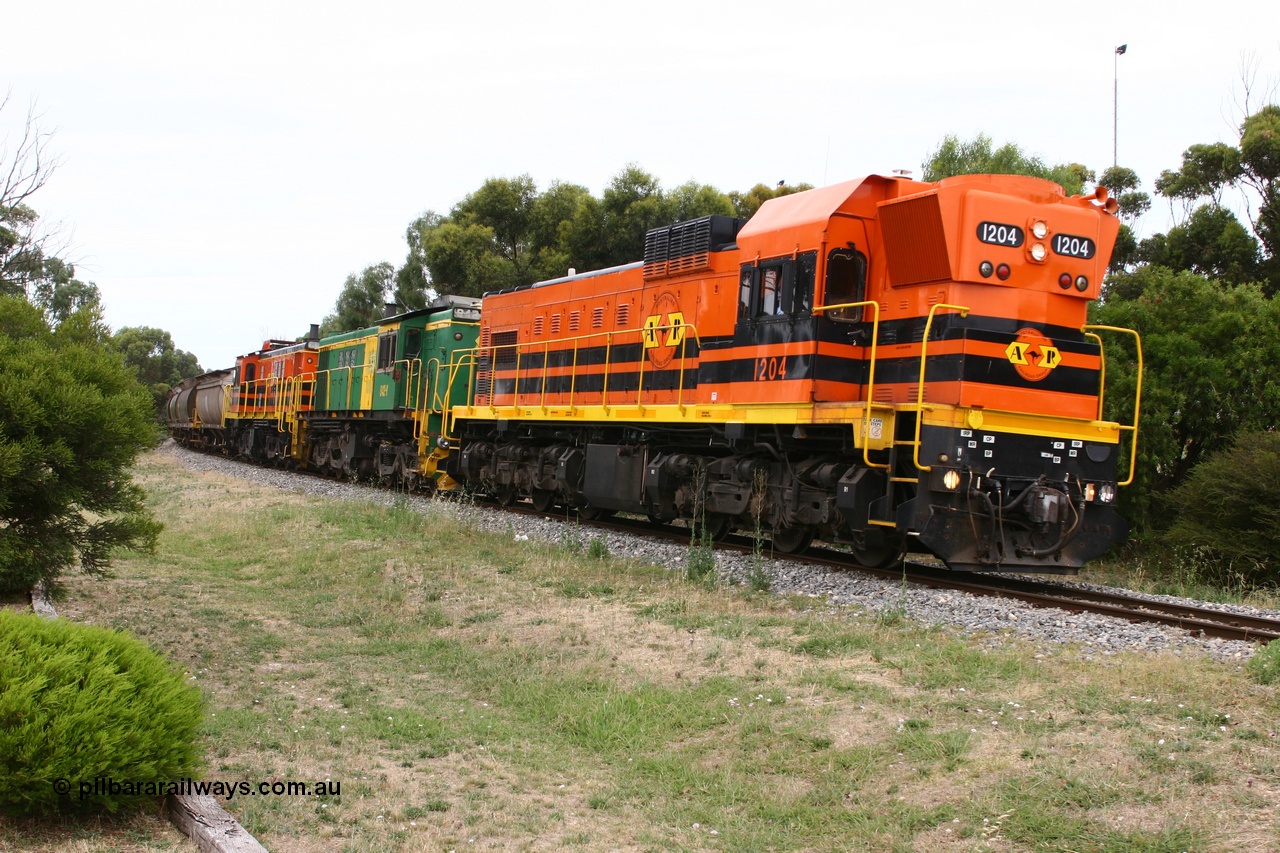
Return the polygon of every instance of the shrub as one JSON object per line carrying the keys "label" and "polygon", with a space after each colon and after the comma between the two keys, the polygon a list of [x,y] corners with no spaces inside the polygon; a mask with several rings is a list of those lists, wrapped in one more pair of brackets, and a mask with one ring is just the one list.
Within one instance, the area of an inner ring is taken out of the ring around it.
{"label": "shrub", "polygon": [[188,777],[200,764],[194,736],[203,716],[201,695],[170,662],[131,635],[102,628],[0,610],[0,810],[17,815],[37,815],[61,812],[115,811],[147,802],[147,795],[125,791],[81,796],[82,784],[109,779],[119,783],[167,783]]}
{"label": "shrub", "polygon": [[110,343],[99,315],[88,308],[70,315],[53,330],[40,310],[19,297],[0,296],[0,591],[26,591],[40,581],[53,588],[61,574],[77,567],[88,574],[105,572],[116,549],[152,550],[161,527],[148,510],[142,490],[131,481],[131,469],[140,451],[155,442],[159,435],[152,399]]}
{"label": "shrub", "polygon": [[1238,436],[1229,449],[1213,454],[1193,469],[1186,482],[1168,496],[1177,514],[1167,538],[1172,545],[1189,547],[1212,556],[1219,569],[1242,575],[1254,581],[1275,581],[1280,575],[1280,482],[1280,433],[1250,432]]}

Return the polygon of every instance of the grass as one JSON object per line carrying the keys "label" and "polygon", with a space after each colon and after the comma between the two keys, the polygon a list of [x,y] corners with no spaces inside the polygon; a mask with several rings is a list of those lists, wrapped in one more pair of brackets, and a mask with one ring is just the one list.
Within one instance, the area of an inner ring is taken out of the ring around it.
{"label": "grass", "polygon": [[1259,584],[1251,580],[1252,574],[1223,568],[1195,549],[1167,547],[1158,540],[1134,541],[1086,567],[1080,574],[1081,580],[1149,593],[1169,595],[1230,604],[1240,604],[1269,609],[1280,609],[1280,589],[1273,584]]}
{"label": "grass", "polygon": [[[1236,666],[1188,656],[1134,655],[1091,661],[1071,650],[1044,650],[1010,638],[963,637],[809,599],[771,596],[745,586],[720,588],[591,548],[578,533],[554,544],[479,531],[445,503],[429,508],[327,502],[212,475],[191,475],[165,455],[145,460],[139,475],[167,526],[157,555],[119,560],[112,580],[75,579],[58,607],[66,617],[131,629],[189,669],[209,700],[204,739],[209,779],[340,781],[340,797],[238,797],[226,806],[272,851],[579,850],[1249,851],[1280,848],[1273,803],[1280,794],[1277,693]],[[0,825],[0,849],[164,850],[172,832],[145,814],[116,825]]]}

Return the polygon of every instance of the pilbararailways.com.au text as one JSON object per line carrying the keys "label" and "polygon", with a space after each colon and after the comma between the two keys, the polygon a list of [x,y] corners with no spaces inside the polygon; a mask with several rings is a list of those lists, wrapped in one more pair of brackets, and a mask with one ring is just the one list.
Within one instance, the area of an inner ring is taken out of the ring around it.
{"label": "pilbararailways.com.au text", "polygon": [[76,795],[80,800],[104,796],[195,796],[199,795],[218,797],[229,801],[238,796],[341,796],[341,781],[328,779],[312,783],[293,781],[256,782],[181,779],[172,781],[117,780],[107,777],[99,777],[92,780],[75,782],[65,779],[55,779],[52,783],[54,790],[61,795]]}

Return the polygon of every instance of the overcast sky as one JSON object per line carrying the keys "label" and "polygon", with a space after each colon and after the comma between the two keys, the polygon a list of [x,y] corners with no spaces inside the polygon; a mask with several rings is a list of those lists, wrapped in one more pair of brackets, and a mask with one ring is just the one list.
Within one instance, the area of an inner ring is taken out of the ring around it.
{"label": "overcast sky", "polygon": [[967,140],[981,131],[1055,163],[1077,161],[1100,171],[1112,163],[1114,74],[1119,80],[1119,160],[1150,183],[1192,143],[1237,140],[1242,64],[1251,56],[1258,68],[1255,102],[1280,75],[1280,7],[1272,0],[1020,3],[647,0],[643,2],[263,2],[176,3],[0,0],[0,85],[12,93],[0,125],[12,148],[29,102],[35,100],[62,166],[32,203],[45,219],[65,223],[80,278],[98,283],[111,326],[160,326],[207,368],[227,366],[268,337],[294,338],[331,311],[345,276],[377,261],[404,262],[406,225],[427,208],[444,213],[489,177],[530,174],[542,189],[555,179],[582,184],[598,195],[624,164],[636,162],[670,188],[691,179],[728,191],[781,180],[821,185],[900,168],[915,171],[948,132]]}

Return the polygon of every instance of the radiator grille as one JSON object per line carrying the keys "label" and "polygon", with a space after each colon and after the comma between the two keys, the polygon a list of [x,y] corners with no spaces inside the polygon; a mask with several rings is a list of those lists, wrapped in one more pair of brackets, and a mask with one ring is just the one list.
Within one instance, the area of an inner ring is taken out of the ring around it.
{"label": "radiator grille", "polygon": [[878,209],[885,247],[889,278],[892,285],[909,285],[951,279],[951,266],[940,208],[936,194],[881,204]]}

